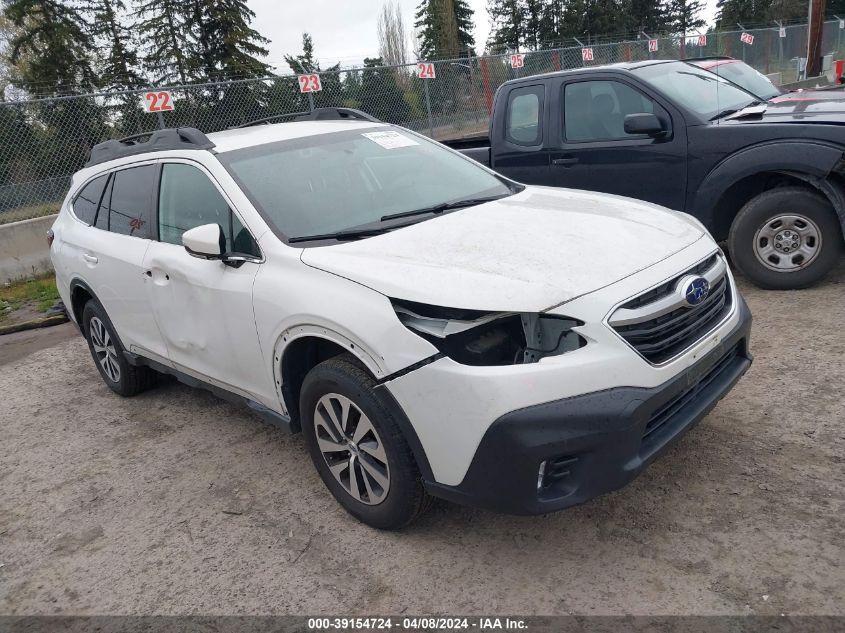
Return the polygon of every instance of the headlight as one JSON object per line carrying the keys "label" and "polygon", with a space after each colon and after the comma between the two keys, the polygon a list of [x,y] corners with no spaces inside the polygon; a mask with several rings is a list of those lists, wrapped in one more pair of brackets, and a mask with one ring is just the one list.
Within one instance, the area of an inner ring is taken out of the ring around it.
{"label": "headlight", "polygon": [[397,300],[391,300],[397,316],[404,325],[433,344],[441,353],[461,364],[477,366],[511,365],[537,362],[544,357],[558,355],[580,348],[587,342],[572,329],[584,323],[575,319],[535,313],[499,313],[457,309]]}

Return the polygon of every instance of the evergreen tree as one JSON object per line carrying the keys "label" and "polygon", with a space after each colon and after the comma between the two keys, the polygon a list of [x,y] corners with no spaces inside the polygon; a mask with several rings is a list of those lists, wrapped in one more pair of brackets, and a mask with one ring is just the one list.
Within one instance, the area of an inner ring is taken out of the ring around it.
{"label": "evergreen tree", "polygon": [[125,13],[126,7],[123,0],[97,0],[94,9],[93,35],[98,46],[101,51],[98,83],[102,88],[115,89],[135,88],[147,83],[138,72],[138,56],[130,35],[131,30],[119,23],[117,13]]}
{"label": "evergreen tree", "polygon": [[422,0],[417,8],[414,25],[418,32],[419,46],[417,54],[420,59],[432,59],[454,57],[469,57],[475,44],[473,29],[473,12],[467,0]]}
{"label": "evergreen tree", "polygon": [[681,42],[685,42],[686,35],[690,32],[696,32],[706,25],[706,21],[701,18],[701,14],[705,7],[703,0],[668,0],[666,7],[667,26],[671,32],[680,34],[682,38]]}
{"label": "evergreen tree", "polygon": [[248,8],[245,0],[191,0],[191,26],[199,46],[192,65],[199,65],[205,78],[210,81],[220,81],[233,77],[264,77],[269,75],[271,70],[269,65],[258,58],[267,56],[268,50],[261,45],[269,42],[249,25],[256,14]]}
{"label": "evergreen tree", "polygon": [[319,65],[314,57],[314,53],[312,36],[306,32],[302,36],[302,44],[303,52],[297,56],[287,55],[283,56],[286,62],[295,74],[306,74],[320,71]]}
{"label": "evergreen tree", "polygon": [[34,94],[48,90],[53,92],[70,93],[93,90],[96,86],[96,75],[92,66],[94,54],[94,43],[90,33],[90,25],[83,15],[90,6],[58,0],[6,0],[3,15],[18,29],[11,40],[9,58],[14,67],[12,73],[14,83]]}
{"label": "evergreen tree", "polygon": [[[732,30],[738,28],[736,23],[749,24],[760,23],[766,21],[772,0],[717,0],[717,29]],[[806,4],[804,12],[806,15]]]}
{"label": "evergreen tree", "polygon": [[361,72],[360,99],[361,109],[382,121],[394,123],[406,123],[409,118],[409,108],[404,99],[404,95],[397,83],[395,74],[389,69],[383,67],[384,61],[380,58],[365,58],[364,63],[365,69]]}
{"label": "evergreen tree", "polygon": [[622,22],[620,31],[627,33],[638,33],[642,31],[648,34],[652,35],[670,30],[666,4],[653,0],[622,0]]}
{"label": "evergreen tree", "polygon": [[141,20],[135,25],[141,40],[146,45],[143,62],[157,83],[171,83],[177,81],[182,84],[188,83],[190,76],[189,59],[196,48],[196,42],[191,32],[191,13],[189,4],[180,0],[142,0],[135,15]]}
{"label": "evergreen tree", "polygon": [[526,14],[523,0],[488,0],[488,11],[492,24],[490,43],[495,47],[518,51],[524,40]]}

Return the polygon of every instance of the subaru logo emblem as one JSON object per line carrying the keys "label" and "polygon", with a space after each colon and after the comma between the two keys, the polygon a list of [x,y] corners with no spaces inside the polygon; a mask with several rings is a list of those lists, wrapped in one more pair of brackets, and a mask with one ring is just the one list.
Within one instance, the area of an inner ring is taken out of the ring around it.
{"label": "subaru logo emblem", "polygon": [[687,282],[682,286],[684,298],[690,306],[698,305],[706,299],[710,290],[710,284],[704,277],[695,277],[690,280],[684,280]]}

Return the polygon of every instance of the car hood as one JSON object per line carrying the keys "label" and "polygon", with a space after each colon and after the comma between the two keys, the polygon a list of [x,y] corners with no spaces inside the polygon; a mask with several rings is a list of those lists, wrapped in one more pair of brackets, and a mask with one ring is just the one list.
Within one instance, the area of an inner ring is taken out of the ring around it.
{"label": "car hood", "polygon": [[523,192],[503,199],[464,209],[360,241],[304,249],[300,257],[305,264],[353,280],[390,297],[441,306],[492,311],[537,312],[609,285],[670,256],[701,238],[705,231],[689,216],[629,198],[572,190],[528,186]]}
{"label": "car hood", "polygon": [[845,92],[838,90],[823,91],[811,90],[789,93],[775,97],[766,102],[765,111],[760,114],[754,113],[748,116],[734,118],[729,122],[744,124],[769,123],[800,123],[845,124]]}

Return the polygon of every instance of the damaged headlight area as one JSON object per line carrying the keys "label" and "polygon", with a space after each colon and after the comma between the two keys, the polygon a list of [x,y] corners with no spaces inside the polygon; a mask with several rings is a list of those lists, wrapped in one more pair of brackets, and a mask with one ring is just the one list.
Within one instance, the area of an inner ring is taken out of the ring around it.
{"label": "damaged headlight area", "polygon": [[563,354],[586,345],[586,341],[572,329],[585,323],[575,319],[537,313],[507,313],[457,309],[393,299],[392,303],[398,317],[405,326],[430,342],[442,353],[458,363],[475,366],[495,366],[534,363],[545,357]]}

